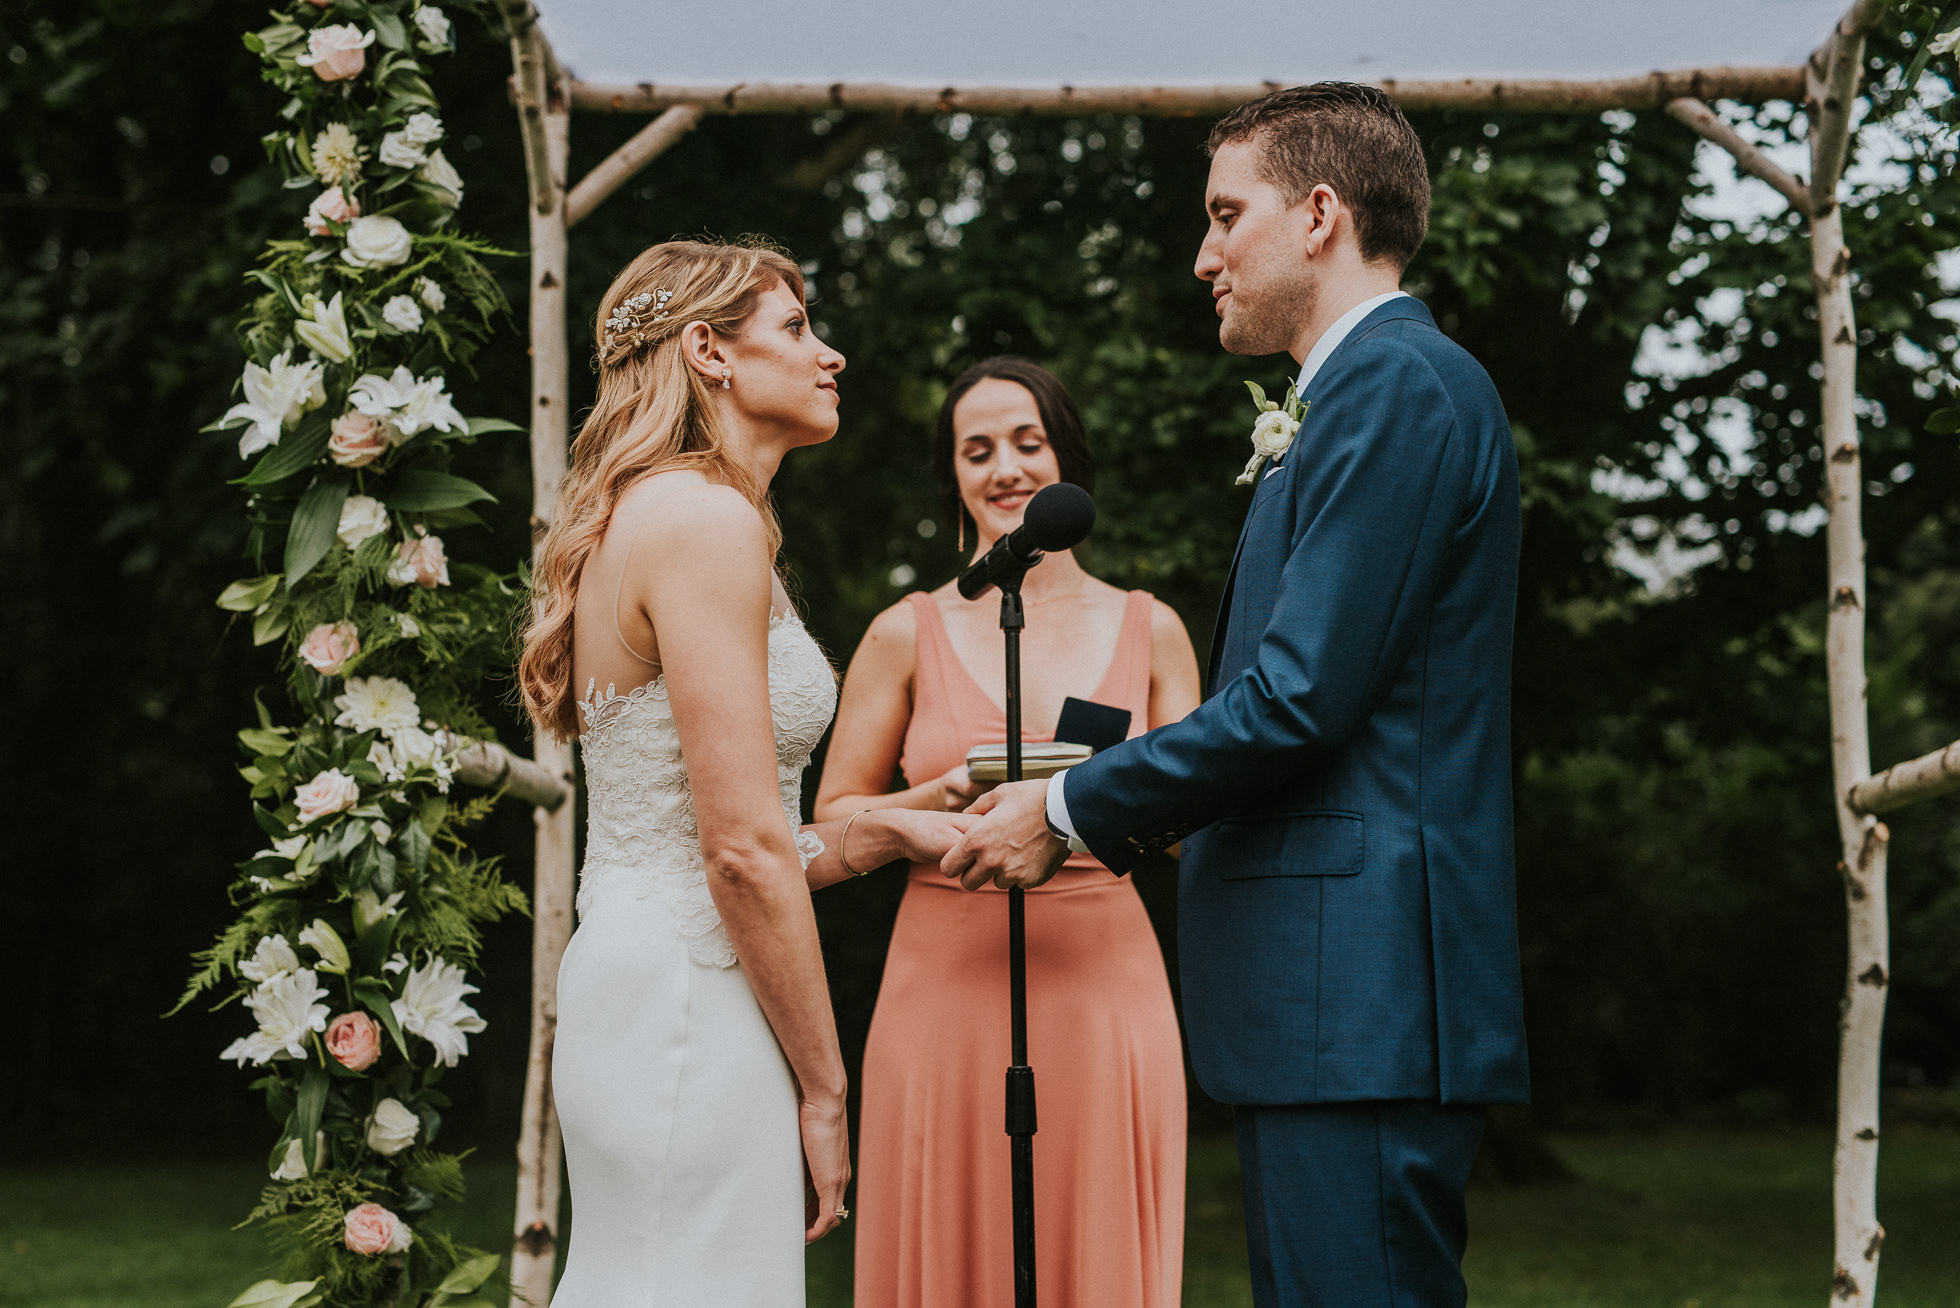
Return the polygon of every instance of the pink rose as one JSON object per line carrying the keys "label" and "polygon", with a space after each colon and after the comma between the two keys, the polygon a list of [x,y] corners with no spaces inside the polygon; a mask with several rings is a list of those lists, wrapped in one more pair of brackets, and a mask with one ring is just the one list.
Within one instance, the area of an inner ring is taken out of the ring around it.
{"label": "pink rose", "polygon": [[414,539],[401,542],[397,547],[397,557],[388,570],[387,580],[396,585],[417,584],[427,589],[450,583],[443,543],[439,537],[423,534]]}
{"label": "pink rose", "polygon": [[344,1243],[349,1250],[363,1255],[374,1256],[405,1251],[412,1243],[412,1233],[399,1217],[376,1203],[366,1202],[346,1212]]}
{"label": "pink rose", "polygon": [[317,625],[309,633],[298,652],[298,657],[323,675],[330,676],[338,675],[344,667],[361,649],[356,627],[352,622],[344,621]]}
{"label": "pink rose", "polygon": [[311,67],[321,80],[330,82],[350,79],[360,74],[365,68],[365,49],[374,41],[374,33],[362,31],[352,24],[323,26],[310,33],[308,52],[295,60],[301,67]]}
{"label": "pink rose", "polygon": [[328,450],[333,461],[343,467],[361,467],[373,462],[388,448],[387,427],[381,421],[357,411],[349,411],[332,422]]}
{"label": "pink rose", "polygon": [[362,213],[357,201],[345,195],[341,186],[336,185],[321,192],[311,203],[303,221],[307,231],[314,236],[326,237],[332,234],[327,221],[344,225]]}
{"label": "pink rose", "polygon": [[335,768],[320,773],[307,783],[299,787],[295,794],[300,821],[304,824],[332,814],[353,808],[358,802],[359,794],[356,781]]}
{"label": "pink rose", "polygon": [[328,1052],[347,1068],[356,1072],[368,1070],[378,1060],[381,1051],[380,1028],[366,1013],[348,1012],[334,1018],[325,1031],[325,1042]]}

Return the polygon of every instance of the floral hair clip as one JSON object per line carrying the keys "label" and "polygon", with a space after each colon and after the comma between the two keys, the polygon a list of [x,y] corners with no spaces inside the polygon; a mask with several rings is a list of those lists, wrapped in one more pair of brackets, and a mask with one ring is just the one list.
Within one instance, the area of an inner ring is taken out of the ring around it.
{"label": "floral hair clip", "polygon": [[615,337],[626,333],[639,331],[667,317],[667,303],[674,293],[668,289],[637,294],[618,305],[606,321],[606,346],[610,348]]}

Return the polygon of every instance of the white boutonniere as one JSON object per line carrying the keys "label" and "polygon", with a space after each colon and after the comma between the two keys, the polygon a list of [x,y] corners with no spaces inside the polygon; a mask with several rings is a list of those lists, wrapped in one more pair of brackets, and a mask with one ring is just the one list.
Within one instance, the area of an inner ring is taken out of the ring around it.
{"label": "white boutonniere", "polygon": [[1235,481],[1235,485],[1247,485],[1256,482],[1260,468],[1265,461],[1283,455],[1290,447],[1308,408],[1308,403],[1301,401],[1292,383],[1288,385],[1282,401],[1277,404],[1269,400],[1262,388],[1252,381],[1246,383],[1260,412],[1251,435],[1254,452],[1241,475]]}

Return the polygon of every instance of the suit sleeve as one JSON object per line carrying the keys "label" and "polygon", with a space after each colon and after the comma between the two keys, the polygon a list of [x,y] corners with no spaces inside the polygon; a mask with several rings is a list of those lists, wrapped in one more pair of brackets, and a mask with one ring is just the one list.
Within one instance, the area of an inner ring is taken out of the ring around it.
{"label": "suit sleeve", "polygon": [[1255,804],[1276,785],[1323,760],[1357,731],[1387,694],[1416,644],[1447,565],[1458,515],[1469,494],[1469,459],[1448,393],[1427,360],[1412,347],[1391,339],[1365,338],[1342,350],[1344,366],[1316,398],[1286,462],[1290,484],[1277,492],[1286,503],[1260,507],[1262,512],[1291,512],[1292,539],[1273,610],[1251,665],[1221,686],[1190,716],[1104,751],[1066,774],[1063,797],[1078,833],[1098,858],[1121,874],[1143,855]]}

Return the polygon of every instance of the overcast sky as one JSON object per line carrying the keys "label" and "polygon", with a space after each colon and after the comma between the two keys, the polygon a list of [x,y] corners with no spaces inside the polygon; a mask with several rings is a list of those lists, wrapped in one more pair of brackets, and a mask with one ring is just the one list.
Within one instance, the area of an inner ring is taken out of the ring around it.
{"label": "overcast sky", "polygon": [[540,0],[544,26],[565,65],[583,81],[684,83],[886,81],[919,85],[1191,84],[1467,76],[1606,76],[1719,65],[1794,66],[1822,41],[1849,0],[1235,0],[777,0],[726,0],[690,7],[645,0]]}

